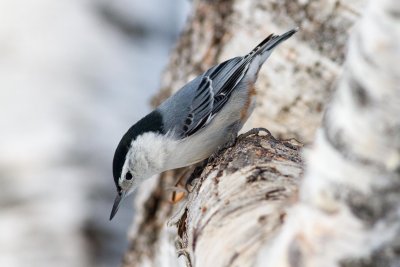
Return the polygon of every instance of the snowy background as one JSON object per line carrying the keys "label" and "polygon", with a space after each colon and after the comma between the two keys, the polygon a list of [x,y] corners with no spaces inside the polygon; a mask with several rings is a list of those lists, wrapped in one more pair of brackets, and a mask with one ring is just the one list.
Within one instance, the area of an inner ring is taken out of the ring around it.
{"label": "snowy background", "polygon": [[0,195],[0,266],[55,266],[59,267],[102,266],[118,266],[127,244],[126,235],[133,215],[132,204],[126,201],[112,222],[107,221],[116,191],[112,179],[111,164],[114,150],[124,132],[137,120],[149,111],[149,99],[157,91],[161,72],[167,61],[169,52],[182,28],[190,7],[190,2],[186,0],[112,0],[39,0],[35,1],[1,0],[0,5]]}

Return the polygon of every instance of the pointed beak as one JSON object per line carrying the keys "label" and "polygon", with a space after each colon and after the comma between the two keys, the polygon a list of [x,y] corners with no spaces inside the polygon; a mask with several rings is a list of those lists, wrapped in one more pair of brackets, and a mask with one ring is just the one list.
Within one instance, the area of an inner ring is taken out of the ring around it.
{"label": "pointed beak", "polygon": [[118,193],[114,201],[114,202],[110,216],[110,221],[111,221],[117,212],[123,199],[125,196],[125,194],[123,193],[120,194]]}

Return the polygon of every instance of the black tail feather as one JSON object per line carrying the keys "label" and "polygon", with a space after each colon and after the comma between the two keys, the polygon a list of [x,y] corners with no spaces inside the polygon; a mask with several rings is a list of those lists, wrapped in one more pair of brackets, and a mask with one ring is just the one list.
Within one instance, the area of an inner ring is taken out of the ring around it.
{"label": "black tail feather", "polygon": [[295,28],[281,35],[277,35],[271,34],[255,47],[248,55],[251,56],[257,53],[262,53],[262,52],[271,50],[281,43],[289,38],[298,31],[298,27]]}

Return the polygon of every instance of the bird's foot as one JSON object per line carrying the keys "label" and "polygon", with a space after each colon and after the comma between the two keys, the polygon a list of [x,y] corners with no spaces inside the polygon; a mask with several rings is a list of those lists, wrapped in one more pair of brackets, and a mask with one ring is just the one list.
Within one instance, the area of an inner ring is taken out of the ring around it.
{"label": "bird's foot", "polygon": [[184,188],[179,186],[172,186],[167,188],[166,187],[166,191],[168,191],[172,192],[172,197],[171,195],[170,201],[174,204],[175,204],[179,202],[187,196],[189,192]]}
{"label": "bird's foot", "polygon": [[[177,183],[176,186],[168,188],[173,191],[173,197],[172,201],[175,203],[181,202],[179,207],[176,211],[171,217],[166,224],[169,226],[177,225],[186,210],[187,205],[191,201],[192,197],[190,194],[192,192],[200,178],[200,176],[204,168],[208,163],[208,159],[206,159],[193,170],[190,176],[186,180],[184,186],[180,185]],[[181,182],[181,178],[178,182]]]}
{"label": "bird's foot", "polygon": [[258,136],[260,132],[265,132],[269,138],[274,139],[272,140],[277,141],[275,137],[273,136],[269,130],[265,128],[260,127],[258,128],[254,128],[245,133],[242,134],[237,137],[238,141],[240,141],[248,137],[249,136],[253,135],[257,135]]}
{"label": "bird's foot", "polygon": [[189,177],[186,181],[185,186],[185,188],[190,194],[197,183],[199,179],[202,172],[207,165],[209,161],[209,159],[206,159],[197,166],[195,168]]}
{"label": "bird's foot", "polygon": [[171,202],[175,204],[177,203],[187,196],[188,193],[184,185],[185,185],[187,175],[190,173],[191,169],[189,168],[185,170],[184,171],[179,177],[176,182],[174,186],[167,188],[167,190],[172,192],[172,194],[170,200]]}

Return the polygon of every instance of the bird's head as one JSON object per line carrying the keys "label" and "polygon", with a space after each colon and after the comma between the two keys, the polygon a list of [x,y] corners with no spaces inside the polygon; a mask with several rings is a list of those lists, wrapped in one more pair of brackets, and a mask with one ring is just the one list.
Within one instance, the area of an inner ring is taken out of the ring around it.
{"label": "bird's head", "polygon": [[154,174],[154,167],[150,165],[148,154],[151,153],[157,153],[157,151],[153,151],[150,146],[152,145],[151,140],[152,136],[158,135],[163,132],[162,116],[157,111],[153,111],[130,128],[121,140],[116,149],[113,161],[113,174],[115,185],[117,189],[117,193],[111,213],[110,220],[115,216],[123,199],[130,194],[135,191],[140,182]]}

